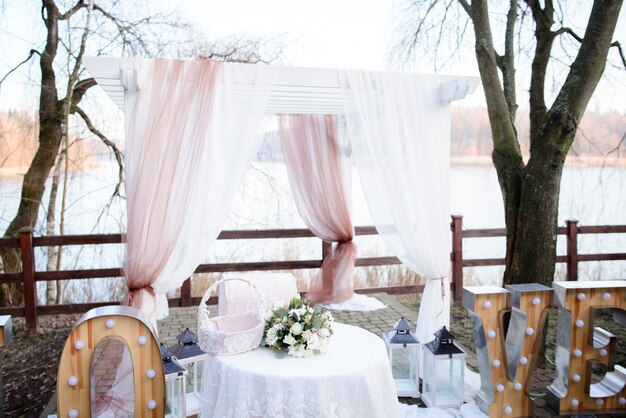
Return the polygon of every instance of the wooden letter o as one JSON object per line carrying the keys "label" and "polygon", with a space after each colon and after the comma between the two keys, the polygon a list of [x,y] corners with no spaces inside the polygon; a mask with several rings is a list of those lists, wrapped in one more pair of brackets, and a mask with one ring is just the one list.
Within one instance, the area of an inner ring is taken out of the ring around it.
{"label": "wooden letter o", "polygon": [[[57,413],[59,417],[68,417],[70,410],[78,410],[78,417],[89,417],[94,415],[91,410],[91,393],[90,370],[94,351],[99,342],[110,337],[118,338],[125,343],[129,351],[133,366],[134,392],[134,417],[165,417],[165,382],[160,352],[155,333],[146,316],[137,309],[123,306],[108,306],[93,309],[83,315],[70,334],[65,344],[59,364],[57,382]],[[156,372],[155,378],[149,379],[146,375],[150,368]],[[156,401],[155,409],[148,409],[149,401]]]}

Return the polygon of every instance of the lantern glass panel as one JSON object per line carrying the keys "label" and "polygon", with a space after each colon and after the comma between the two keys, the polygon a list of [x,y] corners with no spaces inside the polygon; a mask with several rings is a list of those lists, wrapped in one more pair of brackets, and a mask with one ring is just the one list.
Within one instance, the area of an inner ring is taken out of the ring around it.
{"label": "lantern glass panel", "polygon": [[167,380],[169,376],[166,376],[166,411],[165,418],[182,418],[186,417],[185,404],[185,394],[184,390],[185,378],[183,374]]}
{"label": "lantern glass panel", "polygon": [[396,385],[397,395],[401,396],[419,397],[417,369],[418,361],[419,344],[412,345],[389,347],[389,352],[391,363],[393,377]]}
{"label": "lantern glass panel", "polygon": [[423,367],[423,389],[422,398],[427,406],[435,406],[439,407],[454,406],[462,405],[463,399],[464,371],[465,367],[465,353],[455,354],[450,357],[447,355],[435,355],[426,349]]}
{"label": "lantern glass panel", "polygon": [[204,365],[205,356],[195,357],[182,360],[179,359],[179,363],[186,368],[188,372],[186,376],[186,416],[194,415],[199,413],[201,398],[201,388],[202,376]]}

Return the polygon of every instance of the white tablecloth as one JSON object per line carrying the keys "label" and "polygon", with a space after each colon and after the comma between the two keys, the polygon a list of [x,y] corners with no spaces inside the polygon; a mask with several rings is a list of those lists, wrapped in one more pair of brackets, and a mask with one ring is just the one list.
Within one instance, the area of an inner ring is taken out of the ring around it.
{"label": "white tablecloth", "polygon": [[305,358],[277,358],[274,351],[264,348],[233,356],[210,357],[205,363],[202,382],[202,392],[206,399],[201,406],[201,417],[236,417],[311,417],[320,418],[331,417],[370,418],[397,417],[401,415],[384,342],[374,334],[356,327],[335,323],[335,334],[330,338],[328,352]]}

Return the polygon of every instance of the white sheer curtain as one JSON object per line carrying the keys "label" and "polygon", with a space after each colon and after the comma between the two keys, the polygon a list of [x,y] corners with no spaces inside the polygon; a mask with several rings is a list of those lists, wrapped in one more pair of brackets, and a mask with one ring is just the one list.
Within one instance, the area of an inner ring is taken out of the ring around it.
{"label": "white sheer curtain", "polygon": [[443,325],[449,326],[450,293],[448,280],[450,236],[449,227],[449,168],[450,106],[441,102],[439,90],[440,81],[436,75],[403,74],[368,71],[340,71],[339,76],[346,106],[346,119],[348,132],[352,141],[353,153],[368,206],[378,232],[396,256],[412,270],[428,279],[421,301],[416,330],[420,342],[425,343],[433,339],[433,333]]}
{"label": "white sheer curtain", "polygon": [[142,310],[153,320],[167,316],[166,293],[181,286],[182,282],[192,274],[217,236],[229,211],[236,192],[258,144],[258,131],[274,81],[276,66],[234,64],[200,61],[153,60],[141,86],[127,130],[126,166],[128,218],[126,251],[124,265],[129,291],[125,302]]}

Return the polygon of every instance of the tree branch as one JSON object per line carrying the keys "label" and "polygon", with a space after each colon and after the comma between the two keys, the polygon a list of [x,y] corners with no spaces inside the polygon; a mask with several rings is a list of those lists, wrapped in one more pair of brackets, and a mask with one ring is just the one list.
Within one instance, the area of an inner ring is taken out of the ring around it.
{"label": "tree branch", "polygon": [[515,58],[515,50],[514,46],[515,36],[515,26],[517,19],[517,0],[510,0],[509,10],[507,14],[507,21],[505,33],[505,53],[503,57],[501,69],[503,76],[503,88],[511,120],[514,121],[518,106],[516,102]]}
{"label": "tree branch", "polygon": [[619,41],[613,41],[615,42],[611,43],[611,47],[615,47],[617,48],[623,65],[626,70],[626,58],[624,54],[624,52],[621,45]]}
{"label": "tree branch", "polygon": [[71,114],[77,113],[80,115],[90,132],[97,136],[104,144],[112,150],[118,165],[118,182],[113,193],[112,197],[119,196],[124,177],[124,172],[123,155],[115,143],[111,141],[95,127],[86,113],[77,105],[73,105]]}
{"label": "tree branch", "polygon": [[458,0],[459,3],[471,19],[472,19],[472,13],[470,4],[466,1],[468,0]]}
{"label": "tree branch", "polygon": [[580,43],[582,43],[583,39],[572,30],[571,28],[567,27],[562,27],[555,31],[553,35],[558,36],[564,33],[567,33]]}
{"label": "tree branch", "polygon": [[611,40],[616,27],[622,0],[611,2],[594,2],[583,39],[580,48],[563,85],[547,116],[545,129],[556,130],[559,141],[555,145],[564,151],[568,149],[573,139],[575,130],[582,117],[592,95],[603,74],[609,50],[612,44]]}
{"label": "tree branch", "polygon": [[512,158],[518,158],[521,163],[521,154],[513,122],[509,115],[507,102],[504,93],[498,74],[497,61],[493,43],[487,4],[486,0],[473,0],[472,5],[472,11],[476,42],[476,55],[483,88],[487,102],[494,146],[494,152],[505,154]]}
{"label": "tree branch", "polygon": [[545,82],[548,64],[550,60],[553,43],[556,35],[550,29],[553,23],[553,11],[549,4],[545,5],[549,12],[544,13],[536,1],[526,0],[527,3],[532,12],[532,16],[535,23],[535,33],[536,45],[531,66],[531,78],[529,92],[530,141],[531,152],[538,136],[539,128],[542,124],[547,114],[547,107],[545,103]]}
{"label": "tree branch", "polygon": [[89,78],[87,79],[79,80],[76,84],[73,90],[72,101],[73,105],[77,105],[80,102],[87,91],[89,89],[97,84],[94,78]]}
{"label": "tree branch", "polygon": [[86,6],[86,5],[83,0],[78,0],[76,4],[70,9],[64,13],[59,16],[59,20],[67,20],[82,8]]}
{"label": "tree branch", "polygon": [[2,84],[9,76],[11,74],[24,64],[27,62],[36,54],[41,56],[40,52],[34,49],[31,49],[27,58],[26,58],[14,67],[7,73],[5,75],[0,81],[0,87]]}

